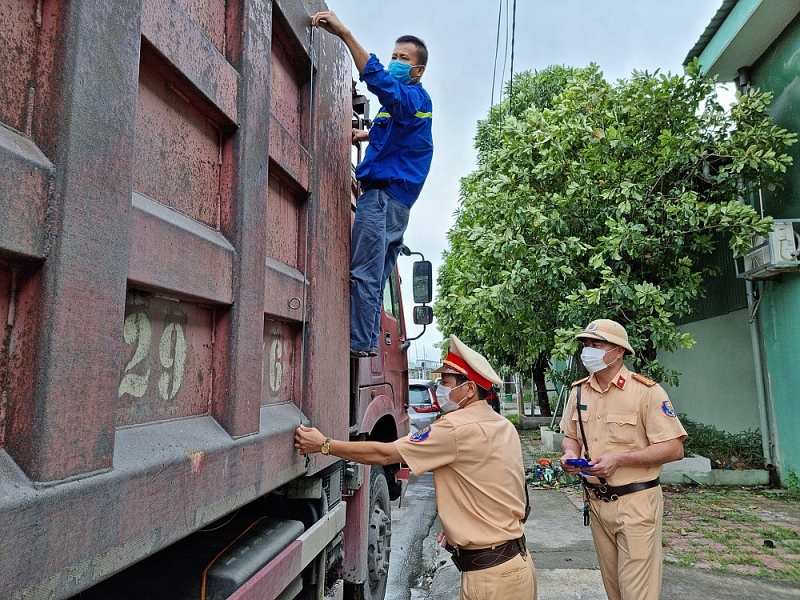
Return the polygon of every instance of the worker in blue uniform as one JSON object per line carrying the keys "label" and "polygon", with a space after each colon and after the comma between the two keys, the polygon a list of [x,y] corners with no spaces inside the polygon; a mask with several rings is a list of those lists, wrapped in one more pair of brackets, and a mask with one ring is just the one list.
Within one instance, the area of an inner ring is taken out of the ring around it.
{"label": "worker in blue uniform", "polygon": [[428,53],[423,40],[407,34],[397,39],[388,67],[384,67],[375,55],[367,52],[332,11],[323,11],[312,16],[312,26],[320,27],[343,40],[352,55],[361,80],[366,83],[367,89],[378,97],[381,105],[369,132],[353,129],[353,141],[369,141],[363,161],[356,167],[356,177],[360,181],[362,193],[358,199],[352,234],[351,255],[350,351],[355,358],[377,355],[383,289],[394,268],[408,223],[410,209],[418,198],[430,169],[433,152],[432,127],[432,101],[420,82],[427,65]]}

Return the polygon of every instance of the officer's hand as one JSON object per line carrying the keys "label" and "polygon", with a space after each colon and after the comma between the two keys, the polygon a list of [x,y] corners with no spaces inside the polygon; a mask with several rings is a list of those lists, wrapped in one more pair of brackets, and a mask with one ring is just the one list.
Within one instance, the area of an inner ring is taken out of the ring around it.
{"label": "officer's hand", "polygon": [[302,426],[297,427],[295,438],[295,447],[300,450],[300,455],[305,455],[320,452],[321,447],[325,440],[325,436],[315,428]]}
{"label": "officer's hand", "polygon": [[320,27],[338,37],[341,37],[348,32],[334,12],[330,11],[323,11],[312,16],[311,22],[312,26]]}
{"label": "officer's hand", "polygon": [[447,542],[446,536],[445,535],[443,531],[442,531],[438,534],[437,539],[437,543],[443,548],[446,546]]}
{"label": "officer's hand", "polygon": [[582,470],[586,473],[598,477],[608,478],[612,476],[619,466],[619,454],[611,454],[598,457],[599,458],[594,459],[591,467],[584,467]]}
{"label": "officer's hand", "polygon": [[355,128],[352,128],[352,141],[356,142],[369,141],[369,131]]}
{"label": "officer's hand", "polygon": [[[562,469],[566,472],[572,474],[579,474],[582,469],[581,467],[570,465],[566,463],[566,459],[575,459],[579,458],[575,453],[571,452],[566,452],[560,459],[560,464]],[[585,466],[583,469],[586,470]]]}

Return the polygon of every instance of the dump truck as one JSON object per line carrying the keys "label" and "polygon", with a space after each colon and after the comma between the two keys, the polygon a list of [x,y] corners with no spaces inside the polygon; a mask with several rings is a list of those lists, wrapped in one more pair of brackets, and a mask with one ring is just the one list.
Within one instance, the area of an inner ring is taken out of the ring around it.
{"label": "dump truck", "polygon": [[[0,525],[0,598],[19,600],[78,598],[218,599],[383,598],[391,541],[390,501],[398,496],[407,470],[398,465],[372,468],[321,455],[300,456],[292,444],[297,425],[310,424],[339,439],[391,441],[407,433],[408,339],[397,272],[386,286],[379,355],[357,360],[349,358],[349,238],[355,194],[351,160],[352,61],[340,40],[311,32],[310,15],[326,7],[315,0],[0,0]],[[415,289],[430,302],[430,263],[420,263]],[[429,307],[421,306],[420,322],[430,321]]]}

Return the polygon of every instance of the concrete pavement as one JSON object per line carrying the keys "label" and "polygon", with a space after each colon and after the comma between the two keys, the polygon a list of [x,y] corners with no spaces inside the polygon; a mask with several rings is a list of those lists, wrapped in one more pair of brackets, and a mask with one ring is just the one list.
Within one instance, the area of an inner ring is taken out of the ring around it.
{"label": "concrete pavement", "polygon": [[[583,527],[582,513],[562,491],[539,489],[531,491],[532,514],[526,525],[526,538],[536,568],[540,600],[607,600],[597,563],[589,527]],[[665,565],[661,600],[695,599],[710,600],[746,599],[751,600],[800,600],[800,587],[795,584],[729,574],[688,567]],[[415,590],[410,597],[431,600],[457,600],[459,596],[460,575],[445,550],[437,550],[435,539],[441,527],[437,517],[423,545],[423,553],[429,569],[435,571],[429,590]]]}
{"label": "concrete pavement", "polygon": [[[583,526],[582,513],[562,491],[538,489],[531,491],[532,514],[526,525],[526,539],[536,567],[540,600],[607,600],[599,571],[589,528]],[[751,600],[800,600],[800,588],[795,584],[729,574],[688,567],[665,565],[661,600],[721,600],[744,599]],[[459,596],[460,575],[446,551],[437,549],[436,536],[441,528],[437,517],[423,545],[423,559],[434,574],[428,590],[414,590],[411,597],[430,600],[457,600]]]}

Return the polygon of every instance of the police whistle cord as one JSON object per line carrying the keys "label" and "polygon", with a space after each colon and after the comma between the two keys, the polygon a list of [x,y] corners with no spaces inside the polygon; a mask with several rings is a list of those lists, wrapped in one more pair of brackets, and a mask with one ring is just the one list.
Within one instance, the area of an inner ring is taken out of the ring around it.
{"label": "police whistle cord", "polygon": [[[581,394],[582,384],[579,384],[576,389],[576,404],[581,435],[582,436],[584,456],[587,461],[591,461],[590,455],[588,449],[588,443],[585,434],[581,411]],[[584,501],[583,512],[583,516],[584,526],[589,526],[591,521],[589,502],[589,491],[585,478],[581,474]],[[604,479],[600,478],[601,482],[605,483]]]}

